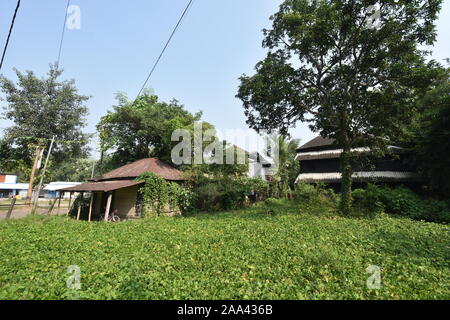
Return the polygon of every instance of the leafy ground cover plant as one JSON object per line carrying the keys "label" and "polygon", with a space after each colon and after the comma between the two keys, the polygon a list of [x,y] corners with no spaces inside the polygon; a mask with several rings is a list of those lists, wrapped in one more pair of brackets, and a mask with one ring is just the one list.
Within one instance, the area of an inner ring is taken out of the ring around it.
{"label": "leafy ground cover plant", "polygon": [[[261,214],[263,204],[240,211],[192,215],[188,217],[157,217],[114,224],[100,222],[89,223],[64,217],[33,217],[11,221],[0,221],[0,299],[448,299],[450,295],[450,272],[448,244],[450,239],[447,227],[443,225],[384,215],[369,219],[357,219],[335,215],[321,216],[311,214],[308,208],[285,202],[278,205],[276,215]],[[365,271],[370,264],[381,267],[381,289],[369,290],[365,284],[369,276]],[[81,290],[67,289],[68,266],[79,266],[80,272]]]}

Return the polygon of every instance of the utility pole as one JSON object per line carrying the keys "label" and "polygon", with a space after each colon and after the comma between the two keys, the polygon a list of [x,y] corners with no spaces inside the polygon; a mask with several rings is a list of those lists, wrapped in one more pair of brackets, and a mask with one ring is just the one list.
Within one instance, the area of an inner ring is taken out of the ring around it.
{"label": "utility pole", "polygon": [[44,149],[39,147],[36,147],[34,163],[32,169],[32,171],[30,177],[28,189],[27,193],[26,204],[30,205],[31,203],[33,188],[34,181],[37,168],[43,153]]}
{"label": "utility pole", "polygon": [[94,160],[93,162],[91,175],[91,179],[95,178],[94,177],[95,167],[96,161]]}
{"label": "utility pole", "polygon": [[39,184],[37,188],[32,211],[32,215],[34,215],[36,211],[38,203],[39,197],[39,195],[41,191],[45,174],[49,159],[53,146],[55,140],[55,136],[53,136],[51,142],[47,155],[43,170],[41,176]]}

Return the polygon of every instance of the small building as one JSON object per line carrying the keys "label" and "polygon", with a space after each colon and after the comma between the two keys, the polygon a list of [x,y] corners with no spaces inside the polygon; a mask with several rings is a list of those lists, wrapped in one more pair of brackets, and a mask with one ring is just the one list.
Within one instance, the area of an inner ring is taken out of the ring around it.
{"label": "small building", "polygon": [[253,152],[249,154],[249,169],[248,176],[251,178],[256,178],[258,177],[265,181],[269,181],[271,176],[276,173],[275,165],[274,160],[266,156],[265,156],[258,152]]}
{"label": "small building", "polygon": [[[60,197],[61,190],[67,188],[77,186],[83,184],[80,182],[50,182],[49,184],[45,185],[45,186],[40,194],[40,197],[43,197],[47,199],[55,199]],[[61,198],[68,199],[70,195],[65,193]]]}
{"label": "small building", "polygon": [[[356,155],[367,154],[371,162],[364,164],[358,166],[353,174],[353,181],[356,185],[369,182],[374,183],[378,182],[392,184],[414,184],[421,180],[419,176],[415,171],[410,156],[405,149],[394,146],[388,146],[390,153],[382,157],[375,157],[370,155],[370,149],[366,147],[360,147],[350,150]],[[300,173],[296,181],[297,183],[301,181],[308,183],[324,183],[333,185],[339,189],[342,177],[340,171],[340,157],[343,150],[338,147],[333,139],[324,138],[319,136],[298,148],[296,158],[300,163]]]}
{"label": "small building", "polygon": [[8,174],[4,174],[0,173],[0,198],[12,198],[10,197],[18,196],[22,198],[26,198],[27,195],[28,185],[27,183],[17,183],[17,175]]}
{"label": "small building", "polygon": [[136,161],[109,172],[86,183],[60,190],[63,192],[78,192],[83,193],[88,192],[92,194],[91,201],[89,208],[91,218],[97,220],[107,212],[110,214],[114,212],[122,218],[140,217],[142,214],[142,198],[139,191],[144,182],[135,179],[146,172],[152,172],[165,179],[172,182],[181,182],[186,180],[180,171],[154,157]]}

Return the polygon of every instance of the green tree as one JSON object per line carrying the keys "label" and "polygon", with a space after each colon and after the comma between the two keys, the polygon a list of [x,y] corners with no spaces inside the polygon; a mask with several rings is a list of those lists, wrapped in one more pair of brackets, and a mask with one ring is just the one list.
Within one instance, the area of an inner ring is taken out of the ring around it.
{"label": "green tree", "polygon": [[69,159],[62,163],[57,166],[51,166],[49,172],[49,180],[54,181],[86,182],[91,178],[93,166],[95,170],[95,176],[99,176],[97,170],[95,167],[97,161],[83,158],[76,159]]}
{"label": "green tree", "polygon": [[46,78],[39,78],[31,71],[23,73],[15,69],[18,80],[16,83],[0,75],[0,89],[5,95],[6,105],[3,105],[3,118],[9,120],[13,123],[5,132],[0,144],[0,164],[3,170],[15,172],[21,171],[23,179],[27,179],[34,161],[35,148],[44,148],[48,146],[52,137],[56,135],[56,140],[52,154],[52,165],[59,165],[69,158],[86,156],[90,150],[87,146],[89,135],[83,133],[82,130],[86,123],[86,117],[88,113],[85,103],[89,97],[78,94],[78,90],[75,86],[74,80],[58,80],[63,71],[58,69],[55,65],[50,65],[50,69]]}
{"label": "green tree", "polygon": [[277,175],[279,178],[280,191],[287,196],[291,195],[291,190],[295,189],[295,181],[300,171],[300,166],[299,161],[296,160],[297,150],[300,143],[300,139],[289,139],[284,136],[279,136],[279,165]]}
{"label": "green tree", "polygon": [[422,111],[416,120],[412,130],[412,134],[410,140],[413,150],[417,156],[417,160],[418,168],[428,180],[428,184],[433,194],[448,199],[450,192],[450,158],[448,154],[450,147],[450,83],[449,79],[450,73],[450,69],[446,69],[441,78],[436,83],[419,102],[418,106]]}
{"label": "green tree", "polygon": [[[351,148],[362,142],[376,150],[384,151],[389,139],[402,133],[402,124],[407,124],[413,103],[429,84],[430,76],[427,71],[436,64],[431,61],[427,66],[424,60],[426,52],[419,49],[418,45],[431,45],[435,40],[435,22],[441,5],[441,0],[397,0],[365,1],[325,0],[321,1],[297,0],[285,0],[272,18],[274,27],[265,31],[264,47],[270,49],[267,57],[256,65],[256,74],[250,77],[245,75],[240,78],[241,84],[237,95],[243,102],[248,125],[255,129],[278,129],[283,133],[300,121],[309,122],[311,129],[324,137],[335,138],[343,150],[341,157],[342,189],[340,210],[344,215],[351,211],[351,178],[353,169]],[[379,3],[380,24],[377,28],[370,24],[374,12],[370,6]]]}
{"label": "green tree", "polygon": [[[117,94],[118,105],[114,106],[114,111],[110,112],[102,118],[97,126],[100,137],[101,145],[101,149],[103,153],[110,151],[109,158],[109,167],[117,167],[139,159],[151,157],[156,157],[163,161],[170,163],[172,147],[178,143],[171,141],[173,131],[177,129],[184,129],[194,132],[194,122],[199,121],[201,117],[201,112],[193,114],[186,110],[177,100],[173,100],[169,103],[159,101],[158,96],[146,92],[134,102],[128,100],[124,94]],[[210,124],[204,123],[204,131],[208,128],[213,128]]]}

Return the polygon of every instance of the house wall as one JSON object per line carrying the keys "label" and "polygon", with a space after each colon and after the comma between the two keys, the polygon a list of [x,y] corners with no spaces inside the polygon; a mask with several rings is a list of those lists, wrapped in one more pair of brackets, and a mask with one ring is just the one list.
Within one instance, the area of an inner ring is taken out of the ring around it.
{"label": "house wall", "polygon": [[130,187],[117,190],[114,193],[113,199],[112,210],[119,209],[119,215],[122,219],[128,216],[135,216],[136,214],[135,208],[139,186],[134,186]]}
{"label": "house wall", "polygon": [[[370,165],[361,165],[354,168],[355,171],[410,171],[414,172],[415,170],[413,164],[406,156],[400,155],[398,159],[393,159],[389,157],[385,157],[381,159],[372,159]],[[337,157],[333,159],[326,159],[308,160],[300,161],[300,167],[301,173],[323,173],[340,172],[340,161]]]}

